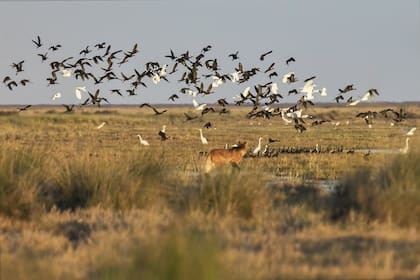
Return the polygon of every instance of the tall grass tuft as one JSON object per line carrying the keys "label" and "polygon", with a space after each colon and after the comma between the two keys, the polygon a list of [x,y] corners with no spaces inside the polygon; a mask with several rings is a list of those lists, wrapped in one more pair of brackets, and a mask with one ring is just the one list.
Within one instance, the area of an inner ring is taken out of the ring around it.
{"label": "tall grass tuft", "polygon": [[21,219],[30,219],[32,215],[39,213],[42,209],[38,199],[38,186],[43,182],[42,163],[39,153],[37,156],[31,149],[16,150],[12,147],[3,146],[0,152],[0,214]]}
{"label": "tall grass tuft", "polygon": [[223,216],[228,214],[247,219],[255,217],[260,211],[264,211],[271,208],[272,204],[268,191],[264,184],[259,179],[259,174],[251,172],[249,173],[241,171],[223,170],[225,171],[204,175],[196,182],[192,182],[192,187],[186,187],[182,189],[178,189],[178,199],[176,202],[178,208],[186,210],[199,210],[205,213],[209,213]]}
{"label": "tall grass tuft", "polygon": [[420,214],[420,154],[418,153],[397,156],[393,160],[377,170],[372,169],[362,170],[348,177],[339,188],[334,202],[333,213],[333,218],[338,218],[347,217],[351,211],[359,213],[366,216],[369,220],[377,220],[383,222],[392,222],[399,226],[409,226],[420,227],[420,221],[418,218]]}
{"label": "tall grass tuft", "polygon": [[57,168],[56,173],[49,187],[50,194],[46,200],[47,208],[56,207],[61,210],[83,208],[94,206],[99,206],[118,210],[125,209],[145,207],[149,202],[158,199],[159,191],[165,190],[162,186],[164,179],[165,168],[163,160],[149,153],[139,153],[123,159],[113,158],[108,155],[101,158],[93,157],[86,153],[75,159],[64,159]]}
{"label": "tall grass tuft", "polygon": [[172,231],[162,237],[147,244],[140,244],[134,247],[129,253],[129,262],[114,262],[111,264],[105,264],[97,269],[93,274],[92,279],[168,279],[203,279],[207,280],[218,279],[224,279],[222,266],[217,258],[218,253],[217,244],[213,239],[203,234],[196,232],[184,232]]}

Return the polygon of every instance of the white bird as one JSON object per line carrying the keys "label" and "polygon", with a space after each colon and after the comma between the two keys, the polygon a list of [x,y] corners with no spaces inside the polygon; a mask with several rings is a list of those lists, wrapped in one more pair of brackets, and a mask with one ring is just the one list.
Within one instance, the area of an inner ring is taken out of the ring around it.
{"label": "white bird", "polygon": [[407,136],[411,136],[415,134],[414,133],[416,129],[416,127],[411,128],[409,131],[407,131],[405,135]]}
{"label": "white bird", "polygon": [[304,84],[304,85],[300,90],[301,94],[302,93],[312,94],[314,91],[314,87],[316,86],[313,82],[313,80],[309,80],[309,81]]}
{"label": "white bird", "polygon": [[200,132],[200,136],[202,144],[206,144],[204,145],[208,144],[208,141],[207,140],[203,135],[201,127],[200,129],[198,129]]}
{"label": "white bird", "polygon": [[159,83],[161,78],[160,77],[158,73],[157,73],[152,77],[152,81],[154,84],[158,84]]}
{"label": "white bird", "polygon": [[62,76],[63,77],[71,77],[72,71],[71,69],[63,69],[61,70]]}
{"label": "white bird", "polygon": [[327,96],[327,90],[324,86],[320,91],[317,92],[319,92],[321,96]]}
{"label": "white bird", "polygon": [[292,120],[290,120],[286,118],[287,114],[286,113],[286,109],[282,109],[281,112],[281,117],[286,124],[292,123]]}
{"label": "white bird", "polygon": [[200,111],[201,111],[208,105],[204,103],[203,104],[199,104],[194,98],[192,101],[193,103],[193,107],[194,105],[195,110]]}
{"label": "white bird", "polygon": [[290,72],[288,73],[284,75],[283,74],[282,83],[283,83],[285,84],[289,82],[289,79],[293,76],[291,75],[295,75],[295,74],[294,72]]}
{"label": "white bird", "polygon": [[239,76],[240,72],[239,71],[231,73],[232,78],[231,80],[234,84],[234,82],[238,82],[239,80]]}
{"label": "white bird", "polygon": [[220,78],[216,76],[212,76],[212,77],[214,81],[212,83],[212,87],[215,88],[219,87],[220,86],[224,83],[223,79]]}
{"label": "white bird", "polygon": [[186,89],[188,90],[185,90],[185,94],[186,93],[194,97],[196,97],[198,93],[198,91],[194,91],[190,89]]}
{"label": "white bird", "polygon": [[147,140],[142,139],[141,135],[138,134],[137,137],[138,137],[140,141],[140,145],[141,144],[145,146],[150,146],[150,145]]}
{"label": "white bird", "polygon": [[254,149],[253,154],[255,155],[259,154],[260,150],[261,150],[261,146],[263,138],[261,137],[259,137],[258,144],[258,146]]}
{"label": "white bird", "polygon": [[86,93],[87,92],[86,87],[87,86],[82,86],[84,87],[77,87],[75,88],[75,92],[76,98],[80,100],[82,99],[82,95],[81,93],[82,91]]}
{"label": "white bird", "polygon": [[166,76],[166,69],[168,66],[166,63],[165,66],[164,64],[158,72],[159,77],[163,77]]}
{"label": "white bird", "polygon": [[98,130],[102,128],[106,123],[107,122],[103,122],[95,128],[99,129]]}
{"label": "white bird", "polygon": [[272,83],[270,86],[271,93],[272,91],[274,94],[278,94],[278,87],[277,83]]}
{"label": "white bird", "polygon": [[400,150],[401,153],[403,154],[407,154],[409,149],[409,137],[407,137],[406,140],[405,147],[401,149]]}
{"label": "white bird", "polygon": [[54,100],[58,99],[62,97],[62,94],[59,92],[58,92],[54,94],[51,99]]}
{"label": "white bird", "polygon": [[360,103],[362,101],[359,99],[357,100],[356,100],[348,104],[348,106],[354,106]]}

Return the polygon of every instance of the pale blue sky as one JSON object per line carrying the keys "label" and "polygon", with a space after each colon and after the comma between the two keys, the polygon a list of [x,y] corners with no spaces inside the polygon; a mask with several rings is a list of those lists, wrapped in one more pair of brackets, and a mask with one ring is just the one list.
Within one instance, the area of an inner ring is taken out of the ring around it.
{"label": "pale blue sky", "polygon": [[[381,95],[375,101],[420,101],[420,90],[416,87],[420,77],[420,0],[392,1],[364,1],[360,0],[346,1],[325,0],[319,1],[211,1],[175,0],[171,1],[0,1],[0,78],[9,75],[15,79],[28,78],[34,83],[26,87],[21,86],[10,92],[4,85],[0,86],[0,104],[44,104],[79,103],[74,94],[74,87],[85,85],[92,92],[97,88],[91,83],[72,80],[60,80],[60,85],[46,87],[50,68],[46,63],[42,64],[36,54],[42,52],[30,41],[39,35],[45,44],[43,50],[54,44],[61,44],[63,48],[55,53],[49,51],[51,60],[72,56],[79,57],[79,51],[89,45],[104,41],[112,45],[113,50],[122,49],[129,52],[135,42],[139,44],[139,53],[126,66],[113,68],[116,73],[131,73],[134,68],[142,70],[146,61],[157,61],[173,65],[166,57],[171,47],[177,55],[190,49],[190,54],[197,55],[203,47],[209,44],[213,46],[206,58],[217,58],[223,73],[231,73],[237,64],[232,62],[228,54],[238,50],[241,62],[248,68],[255,66],[265,68],[272,62],[276,63],[275,69],[281,75],[293,70],[301,81],[316,74],[315,83],[320,87],[327,87],[328,96],[316,100],[320,102],[331,102],[341,88],[351,83],[358,89],[353,94],[355,98],[362,95],[370,88],[377,88]],[[191,103],[191,98],[178,92],[184,85],[177,82],[181,72],[169,77],[171,82],[154,85],[149,81],[148,88],[140,90],[135,97],[112,97],[109,88],[128,88],[128,84],[116,83],[101,85],[101,93],[113,103],[165,103],[171,94],[177,93],[181,97],[176,103]],[[229,100],[247,86],[269,81],[265,75],[259,75],[248,84],[226,84],[216,89],[213,95],[199,98],[199,102],[211,102],[226,96]],[[294,102],[298,97],[287,97],[287,91],[293,87],[281,84],[281,79],[277,77],[281,93],[286,96],[283,102]],[[10,65],[21,60],[25,60],[23,73],[16,76]],[[274,52],[263,62],[259,61],[260,54],[270,49]],[[285,60],[292,55],[297,62],[287,68]],[[58,91],[63,94],[63,98],[52,101],[51,96]],[[301,87],[301,82],[294,87]]]}

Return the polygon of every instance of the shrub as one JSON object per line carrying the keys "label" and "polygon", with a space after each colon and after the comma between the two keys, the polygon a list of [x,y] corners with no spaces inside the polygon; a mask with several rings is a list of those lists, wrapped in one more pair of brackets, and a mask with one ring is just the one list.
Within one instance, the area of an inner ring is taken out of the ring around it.
{"label": "shrub", "polygon": [[334,202],[332,215],[334,219],[345,217],[352,211],[365,215],[369,220],[390,221],[400,226],[409,226],[420,227],[420,222],[419,218],[420,214],[420,153],[404,155],[398,156],[378,170],[369,169],[359,171],[347,178],[338,189]]}

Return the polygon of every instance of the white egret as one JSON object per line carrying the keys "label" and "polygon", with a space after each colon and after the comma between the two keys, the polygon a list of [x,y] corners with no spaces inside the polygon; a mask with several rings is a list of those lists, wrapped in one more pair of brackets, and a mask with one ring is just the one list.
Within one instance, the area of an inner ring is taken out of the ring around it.
{"label": "white egret", "polygon": [[201,131],[200,132],[200,137],[202,144],[207,145],[208,143],[207,139],[203,136],[202,129],[201,128],[197,130]]}
{"label": "white egret", "polygon": [[261,149],[262,142],[263,138],[261,137],[259,137],[258,142],[258,146],[253,150],[253,154],[256,155],[258,155]]}
{"label": "white egret", "polygon": [[138,134],[137,137],[138,137],[140,141],[140,145],[141,144],[145,146],[150,146],[150,144],[148,143],[149,142],[143,139],[142,138],[140,134]]}
{"label": "white egret", "polygon": [[54,100],[58,99],[62,97],[62,94],[59,92],[58,92],[54,94],[51,99]]}
{"label": "white egret", "polygon": [[194,98],[192,101],[193,103],[193,107],[194,105],[195,110],[200,111],[201,111],[208,105],[204,103],[203,104],[199,104]]}
{"label": "white egret", "polygon": [[284,83],[285,84],[291,82],[291,81],[295,81],[295,74],[294,72],[290,72],[288,73],[284,75],[283,74],[282,83]]}
{"label": "white egret", "polygon": [[86,93],[87,92],[86,87],[87,86],[82,86],[84,87],[76,87],[75,90],[75,94],[77,99],[81,100],[82,98],[82,91]]}
{"label": "white egret", "polygon": [[67,77],[71,77],[72,71],[71,69],[63,69],[61,70],[62,76],[62,77],[66,78]]}
{"label": "white egret", "polygon": [[98,130],[102,128],[106,123],[107,122],[103,122],[95,128],[99,129]]}
{"label": "white egret", "polygon": [[411,136],[415,134],[414,133],[416,129],[416,127],[411,128],[409,131],[407,131],[405,135],[407,136]]}

